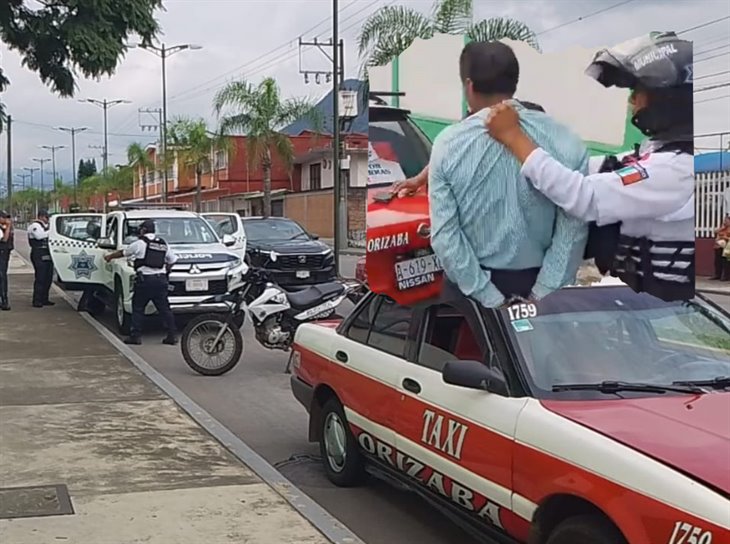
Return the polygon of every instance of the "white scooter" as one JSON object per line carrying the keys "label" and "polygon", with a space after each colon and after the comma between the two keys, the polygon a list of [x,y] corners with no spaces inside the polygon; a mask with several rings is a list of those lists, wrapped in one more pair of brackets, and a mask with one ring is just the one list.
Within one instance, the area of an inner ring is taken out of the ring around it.
{"label": "white scooter", "polygon": [[[337,307],[347,298],[356,299],[355,293],[364,287],[361,282],[348,280],[312,285],[296,291],[288,291],[272,282],[268,271],[264,268],[250,268],[245,274],[246,281],[243,286],[230,293],[209,298],[202,302],[225,302],[229,307],[229,313],[203,314],[192,319],[186,326],[182,334],[181,346],[184,359],[190,368],[203,375],[221,375],[231,370],[241,358],[243,351],[243,338],[240,329],[248,319],[253,323],[256,340],[266,348],[286,351],[290,349],[297,327],[303,323],[330,318],[335,312]],[[272,252],[268,256],[273,263],[277,260],[276,254]]]}

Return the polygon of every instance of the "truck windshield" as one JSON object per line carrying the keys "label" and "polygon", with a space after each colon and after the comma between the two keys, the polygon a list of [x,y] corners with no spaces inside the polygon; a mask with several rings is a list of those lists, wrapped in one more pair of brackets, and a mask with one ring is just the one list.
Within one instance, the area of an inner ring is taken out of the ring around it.
{"label": "truck windshield", "polygon": [[559,291],[534,305],[523,305],[499,311],[505,321],[514,346],[534,386],[546,392],[552,391],[553,387],[566,384],[594,384],[604,382],[622,382],[658,385],[669,385],[679,382],[700,382],[730,375],[730,320],[720,311],[700,299],[682,303],[669,303],[645,294],[637,294],[627,287],[571,288]]}
{"label": "truck windshield", "polygon": [[[197,217],[175,217],[171,218],[151,218],[155,221],[156,233],[170,245],[197,244],[206,244],[215,243],[219,241],[217,236],[207,221]],[[139,228],[145,219],[129,219],[125,222],[124,233],[124,244],[130,244],[138,238]]]}

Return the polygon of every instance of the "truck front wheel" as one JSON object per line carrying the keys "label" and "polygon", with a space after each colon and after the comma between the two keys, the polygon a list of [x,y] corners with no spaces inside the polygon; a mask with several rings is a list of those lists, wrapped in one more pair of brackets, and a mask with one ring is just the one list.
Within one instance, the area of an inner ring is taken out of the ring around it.
{"label": "truck front wheel", "polygon": [[114,306],[116,318],[117,328],[120,334],[125,335],[129,335],[131,326],[131,314],[125,311],[124,306],[124,293],[120,282],[117,282],[115,289]]}

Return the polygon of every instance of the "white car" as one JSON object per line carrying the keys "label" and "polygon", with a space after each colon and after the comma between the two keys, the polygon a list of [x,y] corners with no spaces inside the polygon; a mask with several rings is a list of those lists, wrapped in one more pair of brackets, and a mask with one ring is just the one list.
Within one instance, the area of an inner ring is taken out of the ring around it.
{"label": "white car", "polygon": [[[130,261],[118,259],[106,264],[103,258],[105,254],[124,248],[137,239],[139,227],[144,220],[153,219],[159,236],[167,242],[179,259],[170,272],[170,305],[173,313],[201,313],[227,310],[223,303],[200,303],[216,294],[222,294],[241,285],[247,267],[243,262],[245,239],[238,214],[214,214],[218,216],[230,215],[232,224],[239,227],[233,233],[220,236],[206,219],[193,212],[169,209],[128,209],[105,214],[61,214],[52,217],[49,235],[49,246],[60,287],[70,291],[90,291],[88,310],[96,316],[108,307],[114,310],[119,331],[123,334],[129,334],[135,273]],[[149,314],[156,312],[151,303],[145,311]]]}

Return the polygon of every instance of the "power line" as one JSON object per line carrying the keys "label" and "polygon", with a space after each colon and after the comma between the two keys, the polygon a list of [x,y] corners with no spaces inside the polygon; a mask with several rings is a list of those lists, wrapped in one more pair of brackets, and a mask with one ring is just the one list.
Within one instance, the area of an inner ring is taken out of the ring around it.
{"label": "power line", "polygon": [[720,46],[719,46],[702,51],[696,53],[695,55],[701,55],[714,51],[730,47],[730,43],[728,43]]}
{"label": "power line", "polygon": [[604,13],[608,11],[635,1],[636,0],[626,0],[599,10],[566,22],[560,24],[550,28],[541,31],[536,33],[537,37],[544,34],[566,26],[580,22],[597,15]]}
{"label": "power line", "polygon": [[730,70],[726,70],[724,71],[718,72],[711,74],[704,75],[699,77],[695,77],[694,80],[695,81],[699,80],[718,76],[723,75],[730,74]]}
{"label": "power line", "polygon": [[716,97],[705,99],[699,101],[695,101],[694,103],[695,105],[703,103],[711,102],[722,99],[730,98],[730,94],[726,94],[728,95],[724,95]]}
{"label": "power line", "polygon": [[676,33],[679,35],[699,29],[730,19],[730,16],[724,16],[726,17],[721,17],[689,28]]}
{"label": "power line", "polygon": [[[46,129],[55,131],[56,127],[54,125],[50,125],[34,122],[28,121],[18,120],[14,118],[13,122],[38,128]],[[126,137],[145,137],[149,135],[141,134],[131,134],[108,132],[107,134],[111,136]],[[103,135],[102,131],[87,130],[86,133],[89,134],[99,135]]]}
{"label": "power line", "polygon": [[730,83],[720,83],[722,84],[718,84],[712,85],[698,89],[694,90],[695,93],[703,92],[713,90],[730,86]]}
{"label": "power line", "polygon": [[[290,59],[293,59],[298,51],[286,51],[263,63],[259,67],[254,67],[258,63],[254,63],[249,69],[244,72],[247,78],[270,69],[281,64]],[[209,91],[219,89],[224,87],[226,83],[212,85],[189,96],[182,98],[178,94],[178,101],[189,100],[201,96]],[[353,22],[341,30],[343,33],[359,24],[371,15],[369,13]],[[375,0],[366,6],[367,9],[378,3],[379,0]],[[365,10],[362,9],[352,14],[347,18],[349,19]],[[392,5],[397,0],[392,0],[385,5]],[[316,37],[320,37],[328,31],[322,31]]]}
{"label": "power line", "polygon": [[[177,99],[184,95],[199,89],[213,82],[225,77],[244,70],[247,67],[261,63],[263,59],[284,48],[291,45],[293,41],[289,40],[261,55],[219,75],[198,84],[193,87],[182,91],[170,97],[170,101]],[[301,35],[306,34],[313,31],[323,24],[329,21],[332,17],[328,17],[301,33]],[[349,19],[357,15],[366,9],[379,2],[379,0],[375,0],[349,16],[345,20]],[[354,1],[340,9],[338,13],[342,13],[356,3]]]}
{"label": "power line", "polygon": [[712,56],[703,58],[695,61],[694,62],[695,65],[701,62],[725,56],[727,56],[730,52],[726,52],[726,53],[717,54]]}

